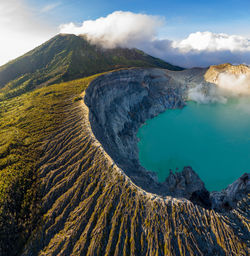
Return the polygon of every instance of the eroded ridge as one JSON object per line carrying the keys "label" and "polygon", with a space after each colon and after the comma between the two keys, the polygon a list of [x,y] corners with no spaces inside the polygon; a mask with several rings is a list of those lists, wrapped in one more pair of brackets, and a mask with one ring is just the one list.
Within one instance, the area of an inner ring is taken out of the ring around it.
{"label": "eroded ridge", "polygon": [[23,255],[175,255],[247,255],[249,246],[249,214],[247,197],[237,202],[237,207],[233,210],[223,214],[196,205],[188,200],[169,197],[164,198],[154,194],[146,192],[134,184],[131,180],[106,153],[91,131],[88,108],[83,102],[76,102],[66,109],[68,117],[61,128],[48,142],[45,147],[45,155],[41,162],[40,170],[43,192],[43,223],[32,238]]}

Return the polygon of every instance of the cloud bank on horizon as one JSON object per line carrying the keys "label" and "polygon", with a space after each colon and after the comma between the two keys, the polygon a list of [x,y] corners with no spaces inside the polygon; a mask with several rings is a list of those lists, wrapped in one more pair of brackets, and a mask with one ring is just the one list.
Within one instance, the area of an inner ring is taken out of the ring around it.
{"label": "cloud bank on horizon", "polygon": [[85,34],[90,42],[94,44],[99,44],[106,48],[121,47],[138,48],[153,56],[161,58],[173,64],[185,67],[193,67],[197,66],[204,67],[211,65],[229,62],[233,64],[239,64],[241,63],[250,64],[250,39],[238,35],[218,34],[210,32],[196,32],[191,34],[186,38],[180,41],[176,41],[158,38],[158,31],[165,26],[165,21],[162,17],[130,12],[116,11],[105,17],[102,17],[95,20],[89,20],[85,21],[81,24],[68,23],[60,26],[60,33],[81,34]]}

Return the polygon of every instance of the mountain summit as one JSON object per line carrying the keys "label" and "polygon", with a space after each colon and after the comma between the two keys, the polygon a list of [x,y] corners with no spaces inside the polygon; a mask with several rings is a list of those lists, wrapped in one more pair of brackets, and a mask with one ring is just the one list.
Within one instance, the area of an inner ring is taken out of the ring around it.
{"label": "mountain summit", "polygon": [[45,86],[53,83],[72,80],[102,72],[120,68],[137,67],[154,67],[163,68],[171,70],[183,70],[180,67],[174,66],[159,59],[148,55],[137,49],[118,48],[112,49],[104,49],[99,46],[90,44],[84,36],[77,36],[69,34],[59,34],[40,46],[20,57],[0,67],[0,86],[2,94],[0,98],[7,98],[19,95],[35,88]]}

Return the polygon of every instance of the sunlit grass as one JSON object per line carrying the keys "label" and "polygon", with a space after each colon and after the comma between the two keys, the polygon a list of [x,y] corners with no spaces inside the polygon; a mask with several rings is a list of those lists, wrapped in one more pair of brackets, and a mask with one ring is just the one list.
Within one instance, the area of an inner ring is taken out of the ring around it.
{"label": "sunlit grass", "polygon": [[42,154],[42,146],[44,142],[55,131],[60,127],[65,117],[64,110],[77,104],[80,94],[97,75],[90,77],[53,85],[36,90],[11,99],[0,102],[0,242],[11,247],[13,243],[13,239],[17,239],[20,248],[28,236],[32,227],[36,222],[39,215],[40,196],[39,195],[39,186],[37,186],[37,164]]}

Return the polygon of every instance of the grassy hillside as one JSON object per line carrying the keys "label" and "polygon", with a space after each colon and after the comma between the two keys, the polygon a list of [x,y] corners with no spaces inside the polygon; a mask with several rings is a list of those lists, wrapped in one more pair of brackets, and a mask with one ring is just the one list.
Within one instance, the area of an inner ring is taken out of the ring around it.
{"label": "grassy hillside", "polygon": [[72,35],[65,35],[59,34],[47,42],[24,55],[8,63],[0,68],[0,100],[20,95],[35,88],[41,87],[58,82],[68,81],[119,68],[128,67],[155,67],[164,68],[172,70],[181,70],[181,68],[172,65],[161,60],[148,55],[141,51],[136,49],[126,49],[122,48],[110,49],[105,50],[97,46],[91,44],[83,37]]}
{"label": "grassy hillside", "polygon": [[37,164],[42,154],[41,147],[43,143],[60,125],[64,119],[64,109],[71,104],[76,104],[80,94],[95,76],[68,82],[54,85],[36,90],[30,93],[23,94],[22,96],[0,102],[0,206],[0,255],[14,255],[23,245],[26,242],[32,228],[36,223],[39,216],[40,202],[39,187],[37,184]]}

